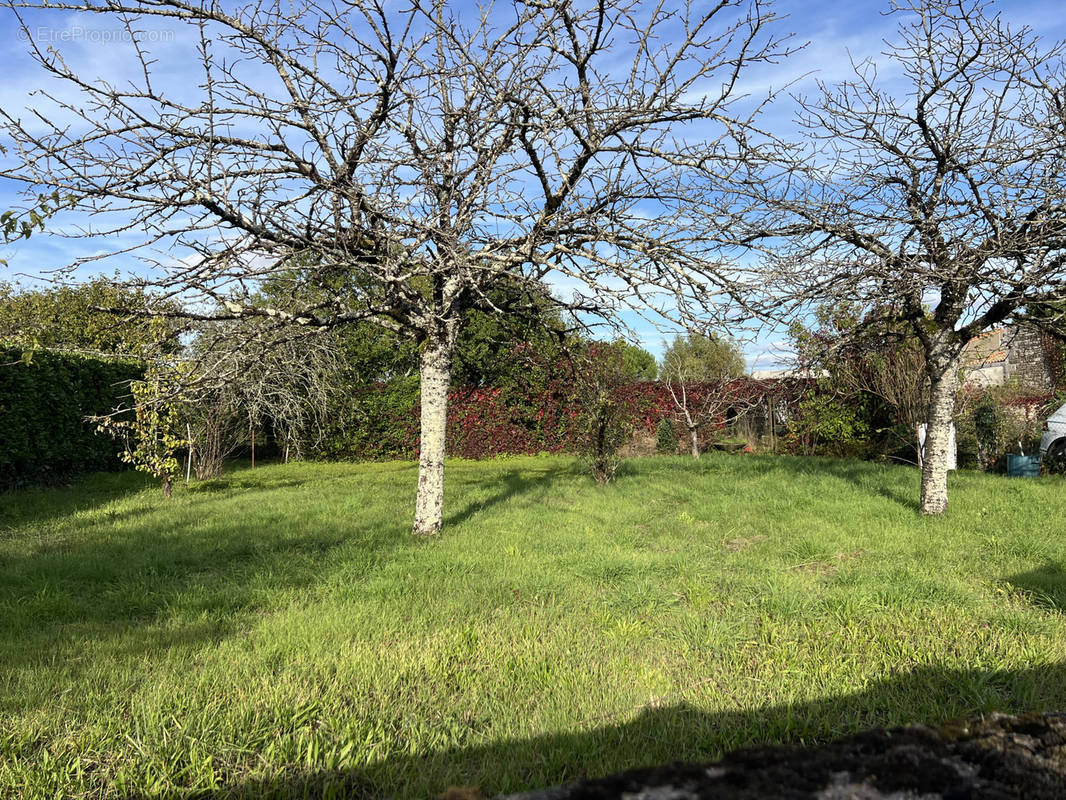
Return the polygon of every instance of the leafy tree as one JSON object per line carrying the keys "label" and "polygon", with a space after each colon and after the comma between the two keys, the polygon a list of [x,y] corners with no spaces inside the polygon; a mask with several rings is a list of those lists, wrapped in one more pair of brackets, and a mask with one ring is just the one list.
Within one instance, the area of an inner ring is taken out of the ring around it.
{"label": "leafy tree", "polygon": [[619,350],[621,357],[621,367],[624,375],[634,381],[650,381],[655,380],[657,373],[657,367],[654,356],[643,348],[623,340],[619,339],[609,345]]}
{"label": "leafy tree", "polygon": [[697,381],[732,379],[744,376],[746,369],[745,360],[736,342],[725,337],[714,334],[690,333],[686,335],[677,334],[665,352],[659,374],[663,377],[671,377],[679,373],[684,373],[688,380]]}
{"label": "leafy tree", "polygon": [[[572,336],[558,311],[546,297],[530,304],[529,288],[504,283],[489,293],[491,302],[498,307],[511,309],[521,313],[497,314],[475,309],[467,309],[456,343],[452,383],[461,387],[497,386],[513,382],[523,370],[521,363],[512,356],[519,345],[530,345],[549,359]],[[349,368],[345,375],[358,384],[382,383],[418,374],[419,368],[419,350],[416,342],[367,321],[334,327],[332,336]],[[264,285],[260,304],[267,308],[292,304],[292,298],[284,295],[301,290],[306,292],[301,299],[306,302],[322,296],[322,289],[289,285],[281,292],[276,281]],[[342,282],[357,280],[359,276],[344,276],[335,271],[336,278],[331,284],[332,291],[342,291]]]}
{"label": "leafy tree", "polygon": [[[99,278],[82,284],[27,290],[0,282],[0,342],[30,351],[40,348],[136,357],[147,355],[162,341],[172,349],[176,347],[177,326],[168,323],[161,317],[154,319],[135,313],[137,309],[145,309],[151,300],[143,292],[117,286],[108,279]],[[127,309],[126,313],[110,313],[102,309]]]}

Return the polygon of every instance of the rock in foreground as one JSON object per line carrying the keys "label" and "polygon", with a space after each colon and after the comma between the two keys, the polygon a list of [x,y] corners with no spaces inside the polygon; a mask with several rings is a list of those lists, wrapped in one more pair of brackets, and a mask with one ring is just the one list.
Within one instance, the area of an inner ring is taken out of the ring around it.
{"label": "rock in foreground", "polygon": [[920,726],[865,732],[822,746],[772,746],[740,750],[708,765],[676,764],[632,770],[609,777],[546,790],[507,796],[499,800],[598,800],[609,797],[630,800],[753,800],[757,798],[808,798],[822,800],[962,800],[969,798],[1016,798],[1028,800],[1053,800],[1066,797],[1066,714],[1032,714],[1017,716],[997,714],[949,723],[936,728]]}

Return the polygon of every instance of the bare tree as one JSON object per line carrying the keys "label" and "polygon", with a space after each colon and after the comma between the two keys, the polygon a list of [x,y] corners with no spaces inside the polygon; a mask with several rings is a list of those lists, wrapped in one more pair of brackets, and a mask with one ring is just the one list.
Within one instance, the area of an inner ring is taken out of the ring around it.
{"label": "bare tree", "polygon": [[690,452],[693,458],[700,458],[699,433],[709,422],[724,419],[731,408],[736,415],[749,410],[763,400],[760,394],[752,392],[747,382],[738,380],[743,374],[745,367],[743,358],[735,344],[727,339],[712,335],[689,334],[686,338],[678,335],[664,354],[659,376],[667,389],[676,410],[679,421],[683,424],[689,436]]}
{"label": "bare tree", "polygon": [[[131,31],[133,60],[121,85],[87,78],[52,49],[32,51],[47,73],[81,92],[77,103],[54,99],[54,112],[35,111],[31,124],[3,113],[18,158],[0,169],[1,176],[56,190],[96,218],[92,234],[141,237],[133,251],[196,255],[157,259],[146,283],[183,302],[188,315],[217,320],[261,317],[271,324],[320,330],[366,320],[420,343],[421,441],[414,532],[435,534],[442,522],[446,406],[456,338],[466,308],[517,314],[524,302],[495,303],[491,290],[505,282],[539,303],[545,281],[577,287],[571,300],[557,301],[573,312],[609,314],[631,299],[681,318],[727,298],[733,286],[702,235],[704,189],[736,169],[733,144],[760,103],[735,97],[738,76],[753,61],[771,61],[785,50],[763,32],[769,16],[760,0],[665,5],[632,0],[549,0],[459,12],[444,0],[413,0],[407,8],[372,0],[311,0],[302,5],[266,2],[230,9],[215,0],[97,0],[46,2],[6,1],[16,16],[28,7],[103,16]],[[137,34],[144,25],[165,23],[194,37],[201,71],[198,91],[165,87],[157,76],[166,54],[150,53]],[[256,303],[256,287],[269,280],[278,296],[288,285],[293,302]]]}
{"label": "bare tree", "polygon": [[[921,344],[930,395],[925,413],[928,434],[921,486],[921,512],[934,515],[947,510],[947,451],[962,349],[976,334],[1025,310],[1025,305],[1064,297],[1066,243],[1066,162],[1062,43],[1045,48],[1028,28],[1012,29],[981,0],[903,0],[891,9],[899,17],[897,38],[886,50],[889,78],[882,78],[873,62],[857,64],[854,79],[836,86],[822,86],[814,99],[801,99],[800,123],[807,139],[799,145],[771,147],[772,155],[760,161],[739,192],[729,197],[729,212],[744,220],[733,229],[734,242],[763,250],[767,259],[755,278],[763,288],[766,303],[795,318],[821,302],[855,302],[860,309],[882,308],[909,326]],[[892,93],[892,83],[905,85],[904,92]]]}
{"label": "bare tree", "polygon": [[194,465],[199,479],[218,476],[225,459],[247,440],[248,431],[266,423],[281,440],[287,460],[292,450],[299,456],[304,445],[314,443],[325,429],[326,419],[346,368],[338,354],[339,348],[329,333],[313,333],[299,329],[265,330],[263,321],[255,319],[211,324],[199,331],[198,337],[178,365],[171,384],[180,396],[193,433]]}

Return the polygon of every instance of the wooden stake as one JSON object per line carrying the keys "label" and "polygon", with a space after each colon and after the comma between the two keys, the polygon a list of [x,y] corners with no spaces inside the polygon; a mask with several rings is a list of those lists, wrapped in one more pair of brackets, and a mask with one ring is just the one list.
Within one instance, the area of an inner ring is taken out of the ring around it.
{"label": "wooden stake", "polygon": [[253,426],[251,429],[251,468],[255,469],[255,430]]}
{"label": "wooden stake", "polygon": [[191,463],[193,444],[191,429],[190,425],[187,421],[186,425],[187,429],[188,451],[187,455],[186,484],[188,485],[190,481],[191,471]]}
{"label": "wooden stake", "polygon": [[769,413],[769,428],[771,448],[771,453],[776,453],[775,427],[774,406],[772,397],[767,397],[767,401]]}

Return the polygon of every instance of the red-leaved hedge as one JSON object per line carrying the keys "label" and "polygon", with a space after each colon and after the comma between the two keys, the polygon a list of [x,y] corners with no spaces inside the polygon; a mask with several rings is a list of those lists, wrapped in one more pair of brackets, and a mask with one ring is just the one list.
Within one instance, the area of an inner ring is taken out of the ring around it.
{"label": "red-leaved hedge", "polygon": [[[574,421],[580,412],[566,381],[556,380],[534,389],[513,386],[493,388],[456,388],[450,394],[447,435],[448,455],[477,460],[503,455],[574,451]],[[333,457],[364,458],[415,458],[418,453],[419,406],[416,381],[401,385],[393,383],[365,387],[353,400],[353,407],[337,424],[321,454]],[[662,419],[676,419],[677,410],[664,383],[650,381],[625,384],[617,390],[629,413],[633,430],[654,434]],[[784,387],[775,382],[740,379],[730,384],[728,390],[744,406],[750,397],[781,393]],[[688,385],[689,399],[698,404],[703,392],[721,389],[715,384]],[[725,422],[723,413],[707,427],[720,429]]]}

